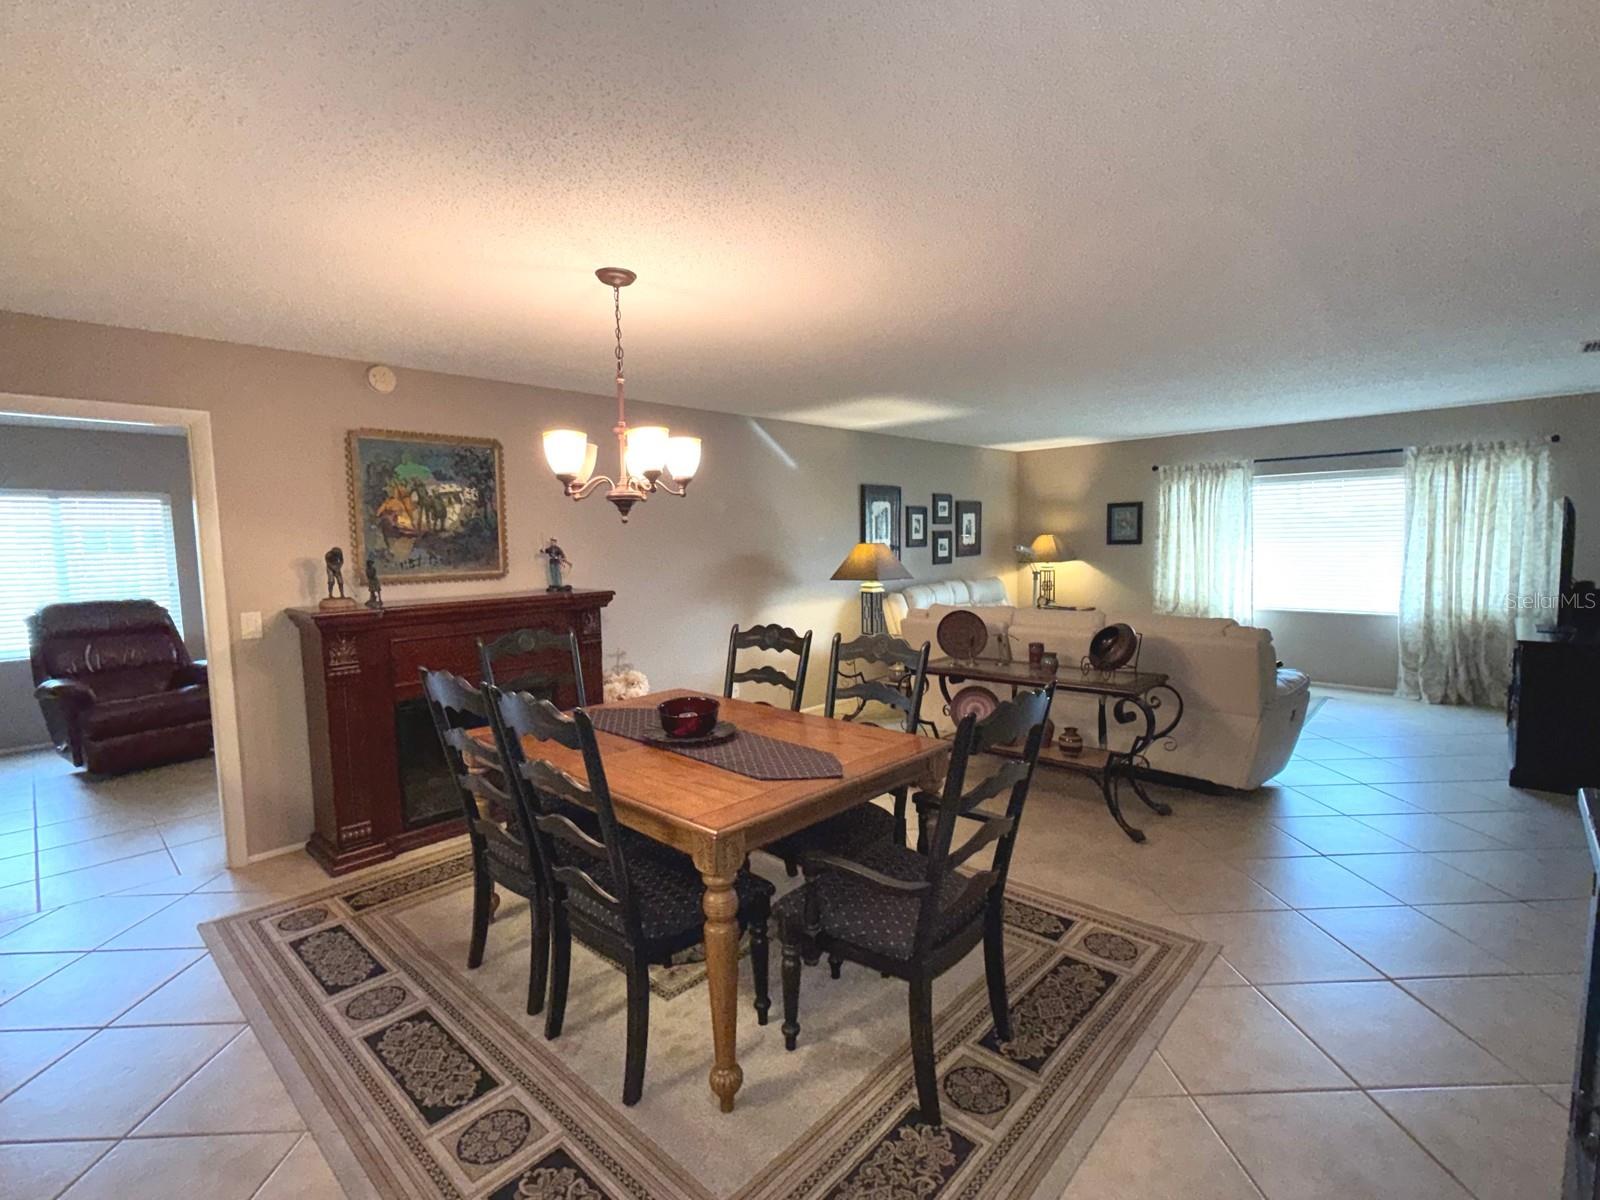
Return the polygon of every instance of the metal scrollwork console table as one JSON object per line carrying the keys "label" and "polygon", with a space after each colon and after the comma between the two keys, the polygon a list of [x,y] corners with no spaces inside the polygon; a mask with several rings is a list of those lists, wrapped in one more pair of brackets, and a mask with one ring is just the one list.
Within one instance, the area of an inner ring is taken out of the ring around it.
{"label": "metal scrollwork console table", "polygon": [[[951,699],[951,684],[990,683],[1009,686],[1013,695],[1019,688],[1042,687],[1054,681],[1057,695],[1073,692],[1098,698],[1098,746],[1085,746],[1077,755],[1064,752],[1052,743],[1040,750],[1039,765],[1076,771],[1096,779],[1112,818],[1133,842],[1144,842],[1146,834],[1128,822],[1121,809],[1121,789],[1125,783],[1150,810],[1161,816],[1170,816],[1171,808],[1149,794],[1138,772],[1150,769],[1146,754],[1150,747],[1171,737],[1183,717],[1183,697],[1165,673],[1131,670],[1104,671],[1064,665],[1053,671],[1021,661],[940,658],[929,661],[927,675],[937,679],[947,705]],[[1108,747],[1109,720],[1121,726],[1133,725],[1133,739],[1125,750]],[[1020,748],[996,747],[994,754],[1020,754]]]}

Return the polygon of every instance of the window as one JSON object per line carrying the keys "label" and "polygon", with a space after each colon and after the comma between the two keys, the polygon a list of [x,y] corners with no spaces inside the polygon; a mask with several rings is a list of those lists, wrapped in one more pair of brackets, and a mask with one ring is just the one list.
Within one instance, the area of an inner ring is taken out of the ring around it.
{"label": "window", "polygon": [[28,658],[26,619],[45,604],[110,599],[151,599],[167,609],[182,634],[181,610],[170,500],[165,495],[0,491],[0,661]]}
{"label": "window", "polygon": [[1253,479],[1252,496],[1254,605],[1256,609],[1391,614],[1398,612],[1404,546],[1405,492],[1402,467],[1363,470],[1264,475]]}

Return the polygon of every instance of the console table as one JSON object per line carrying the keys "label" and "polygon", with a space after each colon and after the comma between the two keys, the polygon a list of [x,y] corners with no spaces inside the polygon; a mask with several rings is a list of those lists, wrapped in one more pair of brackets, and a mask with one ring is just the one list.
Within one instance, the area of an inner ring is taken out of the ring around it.
{"label": "console table", "polygon": [[[1123,670],[1104,671],[1064,665],[1052,670],[1023,661],[940,658],[929,661],[926,674],[937,679],[948,706],[951,697],[950,684],[968,681],[1008,685],[1014,695],[1018,687],[1039,688],[1054,684],[1056,693],[1079,693],[1099,698],[1098,746],[1086,746],[1077,754],[1066,754],[1050,741],[1041,748],[1038,764],[1081,772],[1097,781],[1112,818],[1133,842],[1145,842],[1145,833],[1127,822],[1120,805],[1120,787],[1124,780],[1145,805],[1160,816],[1169,816],[1171,807],[1149,796],[1136,772],[1148,764],[1143,755],[1149,746],[1171,734],[1183,716],[1183,698],[1164,673]],[[1127,750],[1113,750],[1107,746],[1107,704],[1117,724],[1134,724],[1143,720]],[[992,747],[995,754],[1020,758],[1021,748]]]}
{"label": "console table", "polygon": [[[476,681],[480,678],[477,643],[524,627],[577,634],[586,695],[602,695],[601,610],[615,595],[611,591],[577,590],[563,593],[525,592],[388,604],[382,610],[297,608],[286,612],[300,634],[316,828],[306,849],[330,874],[340,874],[463,832],[460,810],[422,693],[419,669],[445,669]],[[505,659],[504,674],[566,708],[577,702],[570,660],[563,653],[549,650]]]}

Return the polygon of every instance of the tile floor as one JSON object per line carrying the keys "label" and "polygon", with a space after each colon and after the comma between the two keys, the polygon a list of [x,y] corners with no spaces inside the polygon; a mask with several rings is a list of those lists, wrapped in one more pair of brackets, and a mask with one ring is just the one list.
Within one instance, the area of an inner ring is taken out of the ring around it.
{"label": "tile floor", "polygon": [[[1149,843],[1127,843],[1080,781],[1041,773],[1017,850],[1017,877],[1216,941],[1224,950],[1072,1181],[1068,1200],[1405,1197],[1504,1200],[1557,1193],[1590,873],[1572,800],[1507,788],[1500,716],[1330,690],[1280,779],[1247,797],[1164,791],[1177,813],[1166,821],[1139,811]],[[342,1194],[195,934],[195,923],[320,885],[321,871],[298,854],[234,873],[224,869],[209,764],[191,764],[90,786],[52,755],[0,757],[0,1195],[25,1200],[54,1197],[332,1198]]]}

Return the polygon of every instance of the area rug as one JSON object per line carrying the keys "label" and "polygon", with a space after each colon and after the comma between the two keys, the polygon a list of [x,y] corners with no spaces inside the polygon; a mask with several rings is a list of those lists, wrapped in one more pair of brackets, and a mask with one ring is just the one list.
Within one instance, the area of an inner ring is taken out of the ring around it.
{"label": "area rug", "polygon": [[465,970],[471,866],[457,847],[201,927],[208,946],[349,1196],[514,1200],[786,1200],[882,1197],[1055,1198],[1210,962],[1215,946],[1074,900],[1014,884],[1007,895],[1007,963],[1014,1037],[1001,1042],[992,1029],[978,951],[936,982],[936,1040],[945,1122],[937,1128],[919,1122],[909,1056],[906,985],[848,963],[835,981],[824,964],[804,971],[798,1050],[783,1051],[777,941],[774,937],[771,1024],[756,1023],[748,962],[741,962],[739,1054],[746,1078],[733,1114],[720,1114],[706,1082],[711,1041],[703,966],[689,961],[654,978],[644,1099],[631,1109],[621,1106],[625,1020],[623,976],[609,963],[575,944],[565,1032],[550,1042],[524,1008],[529,931],[526,905],[508,896],[492,926],[484,965]]}

